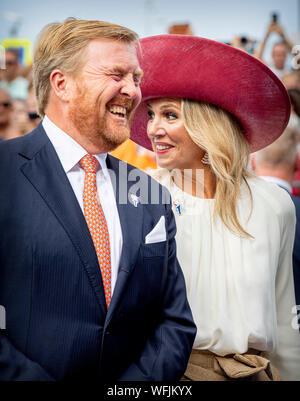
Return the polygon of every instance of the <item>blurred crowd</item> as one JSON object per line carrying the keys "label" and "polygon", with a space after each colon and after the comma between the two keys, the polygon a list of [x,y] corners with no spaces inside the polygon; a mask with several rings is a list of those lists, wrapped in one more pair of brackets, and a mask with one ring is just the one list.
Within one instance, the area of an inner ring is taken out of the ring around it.
{"label": "blurred crowd", "polygon": [[34,129],[40,121],[39,115],[37,113],[37,105],[31,78],[31,67],[22,67],[19,62],[19,53],[17,49],[7,49],[5,53],[5,69],[0,71],[0,139],[7,140],[24,135]]}
{"label": "blurred crowd", "polygon": [[[293,131],[297,139],[296,149],[297,148],[293,179],[291,184],[293,194],[300,196],[300,59],[299,61],[299,70],[292,61],[296,57],[292,53],[293,47],[297,43],[292,43],[287,36],[284,29],[278,22],[277,16],[273,15],[272,20],[263,39],[259,42],[244,36],[235,36],[229,44],[249,53],[258,58],[263,62],[281,79],[289,94],[292,106],[292,113],[289,125],[289,129]],[[24,135],[36,127],[40,121],[32,81],[32,71],[31,66],[25,67],[19,64],[19,54],[17,49],[7,49],[5,56],[6,65],[4,70],[0,70],[0,139],[5,140]],[[144,170],[155,168],[156,162],[153,153],[140,147],[129,139],[111,154]],[[178,24],[168,27],[168,33],[194,35],[189,23]],[[272,35],[276,40],[272,47],[270,60],[265,59],[265,52],[269,39]]]}

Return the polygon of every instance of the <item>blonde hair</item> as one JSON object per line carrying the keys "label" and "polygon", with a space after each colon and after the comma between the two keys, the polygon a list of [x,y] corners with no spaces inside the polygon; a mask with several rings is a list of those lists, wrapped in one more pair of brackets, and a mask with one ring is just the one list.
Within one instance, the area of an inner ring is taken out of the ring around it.
{"label": "blonde hair", "polygon": [[231,114],[219,107],[211,104],[184,99],[181,104],[182,114],[184,125],[192,140],[208,154],[211,168],[215,175],[216,181],[214,216],[218,215],[227,228],[233,233],[247,237],[251,237],[240,224],[237,213],[237,201],[240,194],[240,188],[243,180],[248,188],[252,204],[253,200],[250,188],[246,180],[247,177],[251,176],[247,169],[250,151],[248,143],[237,120]]}
{"label": "blonde hair", "polygon": [[38,111],[42,118],[45,114],[45,109],[48,103],[51,86],[49,80],[51,73],[54,69],[61,69],[65,72],[75,75],[80,69],[85,61],[83,54],[89,42],[94,39],[109,39],[123,41],[129,43],[133,43],[138,41],[138,35],[130,29],[114,24],[100,21],[84,20],[80,20],[73,18],[69,18],[61,23],[53,23],[46,25],[39,35],[35,48],[33,62],[33,82],[38,104]]}

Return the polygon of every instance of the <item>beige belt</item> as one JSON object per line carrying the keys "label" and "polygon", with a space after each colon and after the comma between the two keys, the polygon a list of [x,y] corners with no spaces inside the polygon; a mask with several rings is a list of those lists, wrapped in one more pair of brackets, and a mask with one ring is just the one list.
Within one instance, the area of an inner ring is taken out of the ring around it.
{"label": "beige belt", "polygon": [[246,354],[233,354],[222,357],[205,350],[192,350],[187,369],[182,380],[203,381],[208,381],[215,380],[219,381],[240,379],[243,380],[266,381],[276,381],[280,380],[279,374],[275,368],[270,366],[270,362],[266,357],[266,353],[256,350],[249,349]]}

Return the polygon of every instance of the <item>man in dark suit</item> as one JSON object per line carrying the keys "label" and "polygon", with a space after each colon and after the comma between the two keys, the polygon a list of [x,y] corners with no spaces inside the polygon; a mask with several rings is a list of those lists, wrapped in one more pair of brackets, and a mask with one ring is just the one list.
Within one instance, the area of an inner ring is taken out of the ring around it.
{"label": "man in dark suit", "polygon": [[292,195],[292,182],[296,166],[297,156],[298,132],[294,126],[288,125],[288,126],[282,135],[273,143],[255,154],[253,164],[256,175],[257,175],[266,180],[280,186],[290,194],[296,209],[296,229],[293,253],[293,265],[294,279],[296,302],[299,307],[294,312],[298,311],[298,316],[300,316],[300,236],[300,198]]}
{"label": "man in dark suit", "polygon": [[[41,33],[36,46],[33,71],[34,81],[42,123],[32,132],[24,137],[3,142],[0,146],[0,303],[6,311],[6,328],[0,331],[0,380],[70,380],[74,379],[127,380],[178,380],[185,370],[196,331],[186,296],[184,279],[177,260],[174,236],[176,231],[171,205],[162,201],[163,189],[145,174],[106,154],[129,137],[130,122],[141,97],[139,82],[142,75],[136,53],[137,35],[128,29],[104,22],[69,19],[62,23],[49,24]],[[153,188],[160,199],[152,203]]]}

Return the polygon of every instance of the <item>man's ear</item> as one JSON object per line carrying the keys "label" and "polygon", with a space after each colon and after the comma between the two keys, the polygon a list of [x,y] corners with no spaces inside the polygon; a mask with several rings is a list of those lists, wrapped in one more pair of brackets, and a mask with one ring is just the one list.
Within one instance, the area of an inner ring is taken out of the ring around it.
{"label": "man's ear", "polygon": [[61,70],[57,69],[53,70],[50,76],[50,82],[52,89],[53,93],[62,100],[64,101],[68,101],[70,96],[69,84],[68,79],[71,78],[65,75]]}

